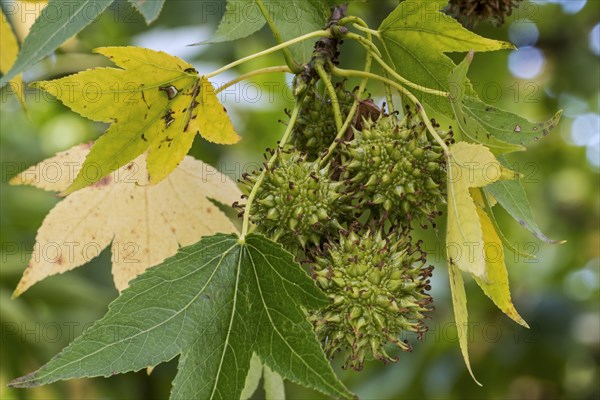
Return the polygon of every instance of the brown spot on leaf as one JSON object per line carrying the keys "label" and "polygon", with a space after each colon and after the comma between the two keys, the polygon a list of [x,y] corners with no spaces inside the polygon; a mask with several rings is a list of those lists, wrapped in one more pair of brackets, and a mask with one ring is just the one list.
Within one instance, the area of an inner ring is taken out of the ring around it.
{"label": "brown spot on leaf", "polygon": [[112,178],[110,175],[103,178],[94,184],[93,183],[93,187],[99,188],[104,187],[108,185],[112,182]]}
{"label": "brown spot on leaf", "polygon": [[165,125],[167,129],[174,121],[174,118],[171,116],[174,114],[173,110],[169,109],[168,109],[165,114],[162,118],[165,122]]}
{"label": "brown spot on leaf", "polygon": [[179,92],[179,91],[175,86],[171,85],[167,86],[159,87],[159,91],[164,91],[167,95],[169,100],[171,100],[175,97],[176,97]]}

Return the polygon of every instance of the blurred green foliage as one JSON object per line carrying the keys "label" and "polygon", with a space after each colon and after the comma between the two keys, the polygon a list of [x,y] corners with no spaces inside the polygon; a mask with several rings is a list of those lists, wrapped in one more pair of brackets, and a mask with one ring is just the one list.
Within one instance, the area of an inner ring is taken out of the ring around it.
{"label": "blurred green foliage", "polygon": [[[504,233],[520,250],[537,255],[536,261],[508,254],[507,258],[515,304],[532,329],[528,331],[509,321],[472,283],[467,287],[473,332],[471,347],[472,365],[484,388],[478,388],[468,375],[458,348],[442,251],[444,227],[416,233],[423,241],[435,268],[432,293],[436,308],[429,323],[430,330],[422,342],[409,338],[415,352],[400,355],[399,363],[385,366],[373,360],[361,372],[341,371],[338,360],[333,361],[344,381],[363,399],[431,398],[442,399],[595,399],[600,397],[600,197],[597,147],[575,146],[571,129],[575,118],[586,113],[599,113],[600,91],[600,58],[590,50],[589,36],[600,17],[600,1],[589,0],[580,12],[569,14],[556,2],[524,3],[503,28],[481,24],[474,30],[485,36],[508,41],[510,24],[535,23],[540,34],[536,44],[546,58],[541,71],[534,79],[517,79],[508,68],[509,52],[477,54],[469,75],[484,99],[493,104],[538,120],[551,116],[557,108],[565,108],[565,116],[556,131],[524,153],[511,157],[526,178],[526,188],[540,226],[550,238],[569,240],[561,247],[542,244],[502,212],[496,213]],[[0,389],[1,399],[166,399],[175,370],[175,361],[157,367],[149,377],[146,370],[105,379],[100,378],[61,383],[28,391],[7,389],[5,383],[40,366],[106,311],[107,304],[117,296],[110,274],[110,255],[107,251],[84,267],[40,283],[14,301],[9,297],[28,261],[37,229],[48,211],[59,199],[37,189],[8,186],[8,180],[21,170],[75,144],[96,139],[106,127],[82,118],[43,94],[28,89],[27,114],[21,110],[15,98],[4,89],[0,106],[1,208],[0,322],[1,326]],[[188,49],[185,45],[209,38],[224,10],[224,2],[197,2],[168,0],[160,18],[150,27],[124,2],[119,2],[68,45],[25,75],[27,81],[57,77],[107,62],[89,52],[96,46],[137,44],[187,51],[186,59],[205,72],[274,43],[267,30],[238,42]],[[274,146],[283,129],[284,109],[292,103],[286,78],[273,75],[243,83],[221,94],[224,102],[244,140],[234,147],[219,147],[197,139],[191,154],[236,177],[260,164],[264,148]],[[365,18],[374,28],[395,5],[395,1],[353,2],[349,11]],[[243,65],[227,76],[213,79],[218,84],[257,67],[283,64],[282,56],[278,54]],[[343,46],[341,65],[360,68],[363,58],[360,48],[351,42]],[[289,399],[320,399],[316,393],[288,383]],[[382,88],[373,82],[368,89],[379,103],[383,99]],[[597,140],[600,126],[590,125],[588,136]]]}

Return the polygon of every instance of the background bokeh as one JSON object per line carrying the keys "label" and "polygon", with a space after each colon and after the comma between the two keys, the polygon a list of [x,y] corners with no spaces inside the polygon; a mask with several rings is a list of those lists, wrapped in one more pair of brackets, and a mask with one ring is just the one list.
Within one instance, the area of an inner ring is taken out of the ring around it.
{"label": "background bokeh", "polygon": [[[334,362],[342,379],[363,399],[596,399],[600,397],[600,188],[600,1],[594,0],[528,1],[500,28],[480,23],[474,30],[485,36],[514,42],[519,50],[476,55],[470,75],[481,97],[492,104],[534,119],[549,118],[558,108],[564,109],[564,118],[551,135],[511,159],[525,176],[533,211],[543,231],[551,238],[568,240],[560,247],[539,242],[501,210],[496,213],[503,231],[520,250],[538,255],[535,261],[506,253],[515,305],[531,326],[530,331],[516,325],[492,305],[471,280],[468,284],[469,310],[474,329],[470,344],[472,365],[484,387],[480,388],[467,376],[454,329],[447,273],[442,255],[444,224],[435,231],[420,232],[435,268],[432,287],[435,307],[429,322],[430,330],[422,342],[411,339],[415,351],[401,355],[398,363],[385,366],[376,361],[367,363],[363,372],[341,371],[339,359]],[[10,295],[28,261],[37,229],[45,215],[59,199],[38,189],[8,186],[8,180],[21,170],[75,144],[96,139],[106,127],[83,118],[38,91],[27,90],[27,115],[7,90],[1,92],[0,144],[1,166],[0,370],[0,399],[166,399],[177,361],[158,366],[150,377],[143,371],[102,379],[71,381],[25,391],[8,389],[5,382],[36,369],[66,345],[90,323],[103,315],[109,302],[117,296],[110,276],[110,255],[107,251],[84,267],[39,283],[19,298],[11,301]],[[70,40],[59,51],[25,74],[25,81],[48,79],[107,63],[89,51],[94,47],[110,45],[137,45],[163,50],[192,62],[200,72],[208,72],[235,59],[268,47],[274,41],[267,30],[233,43],[195,47],[186,46],[210,37],[224,9],[224,1],[167,1],[160,18],[149,28],[125,1],[119,1],[75,39]],[[234,147],[217,147],[197,138],[191,153],[235,177],[260,160],[263,149],[274,144],[283,131],[284,108],[290,106],[289,76],[272,75],[245,82],[224,92],[221,97],[244,140]],[[376,27],[397,2],[374,1],[368,3],[354,2],[349,9]],[[256,67],[283,64],[282,56],[278,54],[244,65],[212,80],[219,85]],[[342,65],[360,69],[363,57],[359,47],[347,42],[343,47]],[[19,4],[25,12],[12,20],[23,37],[39,3]],[[320,395],[288,383],[287,390],[289,399],[319,399]],[[382,99],[382,88],[375,82],[368,88],[376,100]]]}

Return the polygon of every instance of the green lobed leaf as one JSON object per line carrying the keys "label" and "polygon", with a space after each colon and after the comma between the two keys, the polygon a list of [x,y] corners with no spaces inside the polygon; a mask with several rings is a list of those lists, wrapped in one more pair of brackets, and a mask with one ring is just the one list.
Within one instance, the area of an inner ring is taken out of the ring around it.
{"label": "green lobed leaf", "polygon": [[171,393],[171,399],[230,399],[239,398],[244,386],[253,352],[257,354],[261,361],[285,378],[335,397],[351,398],[351,394],[335,376],[306,317],[304,308],[313,309],[327,304],[326,298],[309,277],[281,246],[259,235],[250,234],[243,243],[234,235],[217,234],[203,239],[194,245],[183,248],[176,255],[138,277],[109,307],[108,313],[59,354],[35,372],[12,381],[11,387],[31,387],[68,379],[96,376],[104,377],[157,365],[180,355],[178,369]]}
{"label": "green lobed leaf", "polygon": [[158,18],[164,4],[165,0],[128,0],[144,17],[148,25]]}
{"label": "green lobed leaf", "polygon": [[525,259],[535,259],[538,257],[534,254],[531,254],[516,248],[509,240],[504,234],[496,219],[492,207],[498,202],[491,195],[486,192],[482,192],[482,196],[485,207],[484,208],[486,213],[490,219],[493,225],[496,232],[500,238],[504,247],[508,249],[516,255]]}
{"label": "green lobed leaf", "polygon": [[[565,242],[550,239],[542,233],[534,219],[528,199],[524,188],[520,180],[515,179],[505,180],[495,182],[485,187],[484,190],[493,196],[497,201],[519,224],[529,231],[540,240],[550,244],[561,244]],[[498,159],[504,166],[509,166],[508,162],[503,158],[499,157]]]}
{"label": "green lobed leaf", "polygon": [[558,111],[554,116],[546,121],[538,122],[532,122],[525,118],[489,105],[476,98],[465,98],[463,101],[463,111],[471,120],[475,121],[494,137],[503,141],[514,144],[525,145],[533,143],[549,134],[551,130],[556,127],[562,115],[562,110]]}
{"label": "green lobed leaf", "polygon": [[69,1],[55,0],[50,0],[38,17],[24,41],[16,61],[10,70],[0,81],[0,87],[2,87],[17,75],[29,68],[56,49],[63,43],[82,30],[114,2],[111,0],[73,0]]}
{"label": "green lobed leaf", "polygon": [[[417,84],[439,90],[448,91],[449,87],[447,77],[455,66],[454,62],[444,54],[449,52],[490,51],[512,48],[511,44],[482,37],[466,29],[457,21],[441,12],[446,5],[448,1],[440,1],[406,0],[399,4],[395,10],[383,21],[379,29],[387,59],[400,75]],[[419,93],[421,101],[428,104],[447,116],[453,116],[449,101],[445,98],[429,94]],[[469,84],[467,95],[471,96],[475,95]]]}
{"label": "green lobed leaf", "polygon": [[231,41],[244,38],[258,31],[265,25],[266,21],[255,1],[241,0],[228,0],[226,6],[226,10],[213,37],[209,40],[199,43],[202,44],[215,43]]}
{"label": "green lobed leaf", "polygon": [[505,142],[497,138],[481,124],[479,119],[464,111],[464,105],[465,93],[468,87],[467,73],[474,54],[472,50],[463,61],[451,71],[448,77],[449,85],[450,101],[459,132],[464,140],[475,143],[483,144],[495,153],[505,153],[526,150],[520,145]]}
{"label": "green lobed leaf", "polygon": [[[198,44],[219,43],[244,38],[258,31],[266,24],[266,20],[261,10],[261,6],[263,6],[284,41],[289,40],[310,32],[324,28],[328,17],[329,9],[327,1],[315,0],[289,0],[285,1],[275,0],[260,0],[261,5],[258,0],[228,0],[225,13],[213,37]],[[311,57],[314,44],[312,41],[306,41],[289,47],[296,61],[302,63],[307,62]]]}
{"label": "green lobed leaf", "polygon": [[[326,1],[318,0],[288,0],[283,2],[279,0],[264,0],[265,5],[270,12],[274,23],[284,41],[290,40],[307,33],[325,28],[329,13],[329,8]],[[314,47],[314,41],[310,40],[290,46],[290,50],[296,61],[302,64],[308,62],[311,58]]]}

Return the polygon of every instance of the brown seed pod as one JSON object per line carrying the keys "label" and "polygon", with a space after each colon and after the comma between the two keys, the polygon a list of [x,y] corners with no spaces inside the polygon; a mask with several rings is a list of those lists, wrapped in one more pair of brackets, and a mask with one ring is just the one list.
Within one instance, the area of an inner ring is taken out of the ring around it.
{"label": "brown seed pod", "polygon": [[514,9],[518,7],[522,0],[450,0],[446,12],[460,21],[465,25],[471,27],[475,26],[478,22],[485,21],[489,22],[497,26],[504,24],[506,17],[510,16]]}

